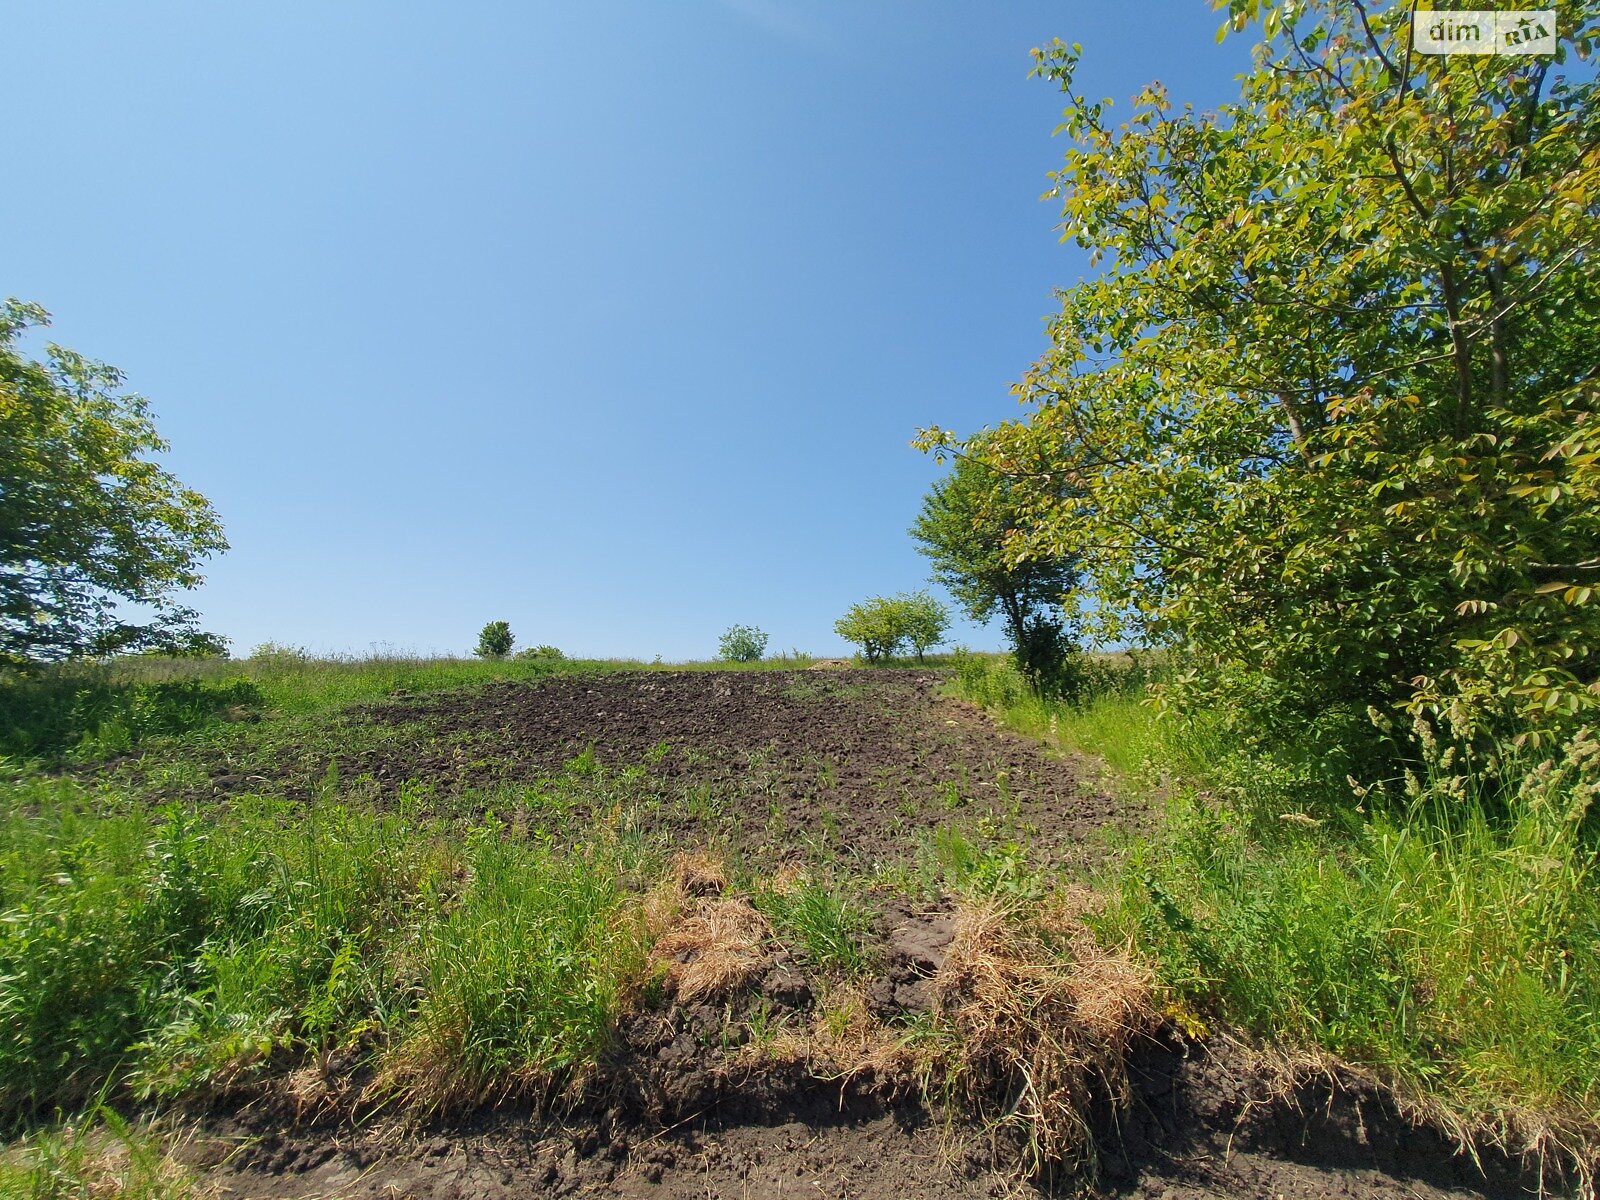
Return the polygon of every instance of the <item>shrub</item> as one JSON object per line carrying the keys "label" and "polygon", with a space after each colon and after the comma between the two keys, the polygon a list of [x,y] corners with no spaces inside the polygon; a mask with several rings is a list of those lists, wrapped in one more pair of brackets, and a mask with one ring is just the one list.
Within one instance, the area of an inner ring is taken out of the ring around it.
{"label": "shrub", "polygon": [[1084,673],[1080,649],[1063,621],[1047,612],[1035,612],[1025,619],[1016,634],[1013,656],[1018,668],[1035,694],[1044,697],[1056,697],[1072,700],[1078,698],[1083,689]]}
{"label": "shrub", "polygon": [[760,660],[764,654],[769,638],[767,633],[753,626],[733,625],[722,635],[719,645],[719,657],[724,660],[738,662],[752,662]]}
{"label": "shrub", "polygon": [[266,641],[254,647],[249,657],[250,663],[258,665],[275,665],[296,666],[305,664],[311,660],[310,651],[303,647]]}
{"label": "shrub", "polygon": [[547,645],[540,645],[519,651],[514,657],[517,661],[524,662],[552,663],[565,661],[566,656],[558,647]]}
{"label": "shrub", "polygon": [[488,622],[480,632],[479,641],[474,653],[481,658],[503,659],[510,653],[515,640],[508,623],[502,620]]}

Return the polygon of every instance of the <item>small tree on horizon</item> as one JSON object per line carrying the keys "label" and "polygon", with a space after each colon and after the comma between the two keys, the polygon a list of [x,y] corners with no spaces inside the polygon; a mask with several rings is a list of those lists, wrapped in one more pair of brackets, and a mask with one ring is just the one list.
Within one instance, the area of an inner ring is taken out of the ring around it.
{"label": "small tree on horizon", "polygon": [[923,661],[926,649],[942,641],[950,623],[950,613],[946,607],[925,590],[897,597],[895,602],[900,608],[905,628],[905,637],[912,647],[919,663]]}
{"label": "small tree on horizon", "polygon": [[719,645],[719,657],[725,661],[744,662],[759,661],[763,656],[770,637],[767,633],[754,626],[733,625],[722,635]]}
{"label": "small tree on horizon", "polygon": [[884,597],[876,597],[853,605],[835,622],[835,630],[842,638],[859,646],[870,665],[892,657],[904,640],[904,629],[893,608],[893,601]]}
{"label": "small tree on horizon", "polygon": [[891,597],[875,597],[852,606],[834,625],[837,634],[860,647],[870,665],[889,661],[909,643],[921,662],[925,650],[941,640],[950,623],[947,608],[925,592],[919,592]]}
{"label": "small tree on horizon", "polygon": [[481,630],[477,647],[474,652],[477,656],[487,659],[501,659],[510,654],[515,640],[507,620],[489,621]]}

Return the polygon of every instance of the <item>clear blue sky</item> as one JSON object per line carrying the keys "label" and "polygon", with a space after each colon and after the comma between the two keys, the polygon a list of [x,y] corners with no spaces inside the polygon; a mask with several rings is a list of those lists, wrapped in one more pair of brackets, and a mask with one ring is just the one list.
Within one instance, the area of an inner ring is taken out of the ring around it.
{"label": "clear blue sky", "polygon": [[[708,657],[731,622],[769,630],[773,648],[842,653],[831,623],[855,599],[921,586],[928,570],[905,532],[938,468],[907,444],[921,424],[971,430],[1017,412],[1007,387],[1041,351],[1053,293],[1086,273],[1084,256],[1057,243],[1055,206],[1039,199],[1064,147],[1050,136],[1062,103],[1050,84],[1027,78],[1030,48],[1056,37],[1084,44],[1083,86],[1120,106],[1152,78],[1204,108],[1233,97],[1249,39],[1213,43],[1220,19],[1203,0],[978,4],[925,0],[642,0],[636,3],[117,3],[7,5],[0,49],[8,105],[0,292],[41,303],[55,314],[54,340],[121,367],[152,403],[176,473],[217,505],[234,549],[212,563],[194,603],[240,653],[267,638],[323,650],[467,651],[485,620],[508,619],[521,644],[548,642],[583,655]],[[999,633],[960,627],[968,645],[997,646]]]}

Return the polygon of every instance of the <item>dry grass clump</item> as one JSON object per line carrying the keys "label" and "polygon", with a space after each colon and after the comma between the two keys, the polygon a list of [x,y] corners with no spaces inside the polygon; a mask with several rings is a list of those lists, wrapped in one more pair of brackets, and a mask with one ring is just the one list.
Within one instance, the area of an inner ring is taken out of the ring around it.
{"label": "dry grass clump", "polygon": [[1007,1135],[1020,1147],[1023,1169],[1033,1176],[1047,1176],[1061,1168],[1093,1170],[1096,1161],[1088,1114],[1096,1101],[1125,1104],[1131,1095],[1126,1063],[1132,1042],[1160,1025],[1149,971],[1129,959],[1103,950],[1079,918],[1083,910],[1068,896],[1025,908],[996,902],[961,906],[944,967],[935,979],[935,1018],[945,1049],[941,1066],[948,1095],[963,1102],[998,1141]]}
{"label": "dry grass clump", "polygon": [[922,1076],[925,1065],[904,1028],[887,1027],[874,1013],[866,995],[858,984],[844,983],[830,990],[817,1005],[807,1045],[807,1056],[816,1070],[848,1081],[870,1076],[884,1084]]}
{"label": "dry grass clump", "polygon": [[771,957],[765,944],[772,932],[767,920],[743,897],[725,897],[726,878],[719,863],[703,855],[682,855],[676,861],[664,896],[659,891],[651,906],[658,912],[667,907],[676,915],[656,940],[650,960],[666,967],[666,981],[683,1003],[691,1003],[726,994],[745,985],[766,969]]}

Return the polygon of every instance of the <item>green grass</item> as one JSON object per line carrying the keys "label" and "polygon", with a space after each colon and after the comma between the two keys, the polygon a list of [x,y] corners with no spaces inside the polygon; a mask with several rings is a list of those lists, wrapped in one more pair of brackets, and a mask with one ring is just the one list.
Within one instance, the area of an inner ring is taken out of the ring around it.
{"label": "green grass", "polygon": [[643,847],[603,833],[575,847],[510,836],[494,817],[465,823],[403,811],[375,813],[343,803],[333,780],[309,807],[240,798],[224,813],[174,805],[156,811],[92,793],[71,779],[32,779],[0,785],[0,1123],[10,1126],[85,1105],[114,1079],[147,1096],[225,1085],[264,1067],[290,1065],[326,1049],[357,1044],[408,1103],[429,1096],[458,1099],[511,1080],[536,1089],[593,1063],[606,1041],[622,995],[643,969],[644,946],[627,882],[651,860]]}
{"label": "green grass", "polygon": [[1151,834],[1129,840],[1101,883],[1114,900],[1099,928],[1109,944],[1134,943],[1176,1001],[1288,1048],[1319,1050],[1364,1067],[1451,1122],[1520,1149],[1562,1147],[1579,1162],[1600,1146],[1600,893],[1596,883],[1600,746],[1586,733],[1547,757],[1533,758],[1502,747],[1497,777],[1459,767],[1424,726],[1418,732],[1426,753],[1408,779],[1360,790],[1313,762],[1248,746],[1213,714],[1158,714],[1137,695],[1113,688],[1077,707],[1033,699],[972,669],[960,687],[1006,721],[1059,747],[1099,755],[1132,791],[1164,784],[1165,818]]}
{"label": "green grass", "polygon": [[824,971],[850,977],[861,975],[871,963],[865,942],[873,924],[873,913],[862,904],[846,897],[840,890],[821,881],[807,879],[785,889],[757,888],[754,893],[755,905],[780,935],[800,949],[809,961]]}
{"label": "green grass", "polygon": [[170,1157],[165,1147],[168,1139],[151,1128],[133,1125],[111,1108],[97,1105],[82,1117],[36,1133],[0,1150],[0,1200],[194,1200],[214,1193],[199,1187],[193,1175]]}

